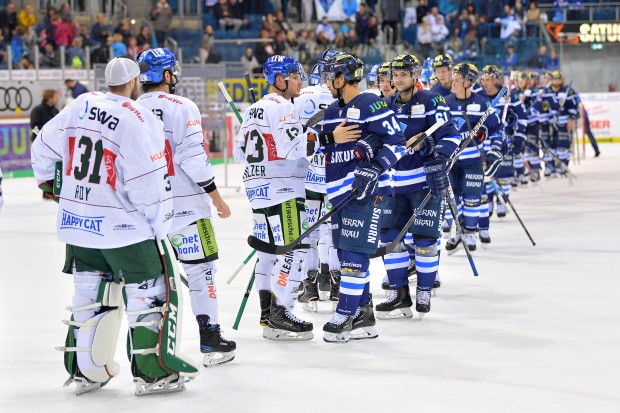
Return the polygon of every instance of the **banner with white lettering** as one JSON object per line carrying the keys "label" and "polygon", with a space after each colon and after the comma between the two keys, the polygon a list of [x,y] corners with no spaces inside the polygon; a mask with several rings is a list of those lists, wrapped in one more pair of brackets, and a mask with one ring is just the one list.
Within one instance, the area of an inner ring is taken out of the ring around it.
{"label": "banner with white lettering", "polygon": [[345,21],[356,14],[359,4],[359,0],[315,0],[316,11],[318,20],[321,20],[325,15],[330,22],[337,21]]}
{"label": "banner with white lettering", "polygon": [[617,113],[620,113],[620,93],[581,93],[580,96],[589,116],[591,130],[597,140],[605,142],[606,138],[613,139],[620,139],[620,118]]}

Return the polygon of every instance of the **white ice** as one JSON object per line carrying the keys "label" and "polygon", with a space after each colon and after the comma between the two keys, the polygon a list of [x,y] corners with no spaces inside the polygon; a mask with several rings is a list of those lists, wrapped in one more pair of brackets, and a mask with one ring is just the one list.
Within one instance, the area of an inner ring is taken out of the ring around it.
{"label": "white ice", "polygon": [[[588,158],[571,167],[578,178],[571,187],[566,179],[544,180],[536,187],[521,188],[510,197],[537,244],[533,247],[512,212],[504,220],[492,219],[490,249],[476,251],[474,257],[480,276],[474,278],[463,251],[451,256],[442,253],[440,272],[444,285],[432,300],[432,311],[422,320],[378,321],[379,339],[345,344],[328,344],[322,341],[322,326],[330,317],[328,304],[321,302],[318,314],[305,313],[298,305],[296,313],[314,323],[315,339],[307,343],[273,343],[262,338],[258,318],[258,298],[253,291],[238,332],[231,329],[253,266],[249,264],[230,286],[224,282],[251,251],[245,241],[251,227],[250,210],[243,191],[220,188],[235,215],[227,220],[214,219],[220,248],[218,292],[220,297],[220,320],[228,337],[238,342],[236,360],[224,366],[207,369],[180,394],[135,397],[122,333],[116,357],[123,371],[102,390],[76,397],[73,387],[61,387],[68,376],[63,367],[62,354],[53,348],[64,343],[66,328],[60,321],[69,315],[63,308],[71,303],[72,285],[70,277],[61,273],[65,247],[55,237],[55,203],[43,202],[33,179],[13,179],[3,181],[5,204],[0,214],[0,302],[2,306],[0,345],[0,412],[113,412],[118,411],[247,412],[374,412],[378,411],[431,412],[620,412],[620,274],[618,270],[620,217],[620,145],[602,145],[602,157],[594,159],[588,147]],[[183,345],[186,352],[200,363],[197,327],[186,298]],[[380,285],[384,273],[379,262],[372,262],[371,286],[376,302],[384,300]],[[230,186],[241,185],[241,167],[234,165],[229,168]],[[217,166],[219,182],[223,187],[224,166]]]}

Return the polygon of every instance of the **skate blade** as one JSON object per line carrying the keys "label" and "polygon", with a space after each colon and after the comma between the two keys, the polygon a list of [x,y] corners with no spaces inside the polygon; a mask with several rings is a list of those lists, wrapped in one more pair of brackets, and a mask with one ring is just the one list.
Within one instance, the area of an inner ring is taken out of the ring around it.
{"label": "skate blade", "polygon": [[66,381],[63,387],[67,387],[70,383],[74,382],[76,385],[76,395],[78,396],[98,389],[102,387],[103,383],[99,382],[91,382],[85,378],[79,377],[73,377]]}
{"label": "skate blade", "polygon": [[185,379],[175,374],[169,376],[152,383],[146,383],[142,378],[134,378],[134,382],[136,385],[135,396],[142,396],[156,394],[172,393],[186,390],[185,385]]}
{"label": "skate blade", "polygon": [[418,312],[419,320],[422,321],[424,317],[427,313],[422,313]]}
{"label": "skate blade", "polygon": [[408,277],[408,283],[411,284],[416,284],[417,282],[417,276],[415,275],[411,275],[413,276]]}
{"label": "skate blade", "polygon": [[235,356],[234,350],[230,352],[213,352],[205,353],[203,359],[203,366],[208,368],[213,367],[227,363],[233,360]]}
{"label": "skate blade", "polygon": [[317,312],[318,310],[318,305],[316,301],[310,301],[306,303],[303,303],[302,305],[302,309],[309,312]]}
{"label": "skate blade", "polygon": [[279,341],[305,341],[312,340],[314,336],[313,335],[312,331],[304,332],[296,332],[280,329],[276,329],[268,326],[263,329],[263,337],[270,340]]}
{"label": "skate blade", "polygon": [[375,328],[371,326],[372,327],[363,327],[353,330],[350,335],[350,340],[356,340],[373,339],[378,337],[378,333]]}
{"label": "skate blade", "polygon": [[437,288],[433,288],[431,291],[433,296],[436,296],[437,294],[436,289],[437,291]]}
{"label": "skate blade", "polygon": [[328,301],[330,298],[330,293],[329,289],[328,291],[319,290],[319,300],[322,301]]}
{"label": "skate blade", "polygon": [[376,317],[383,320],[390,320],[401,319],[412,318],[413,314],[410,308],[404,307],[406,308],[395,309],[389,312],[383,311],[376,311]]}
{"label": "skate blade", "polygon": [[488,248],[490,244],[490,242],[488,243],[481,242],[481,248],[485,250],[488,249]]}
{"label": "skate blade", "polygon": [[340,334],[328,332],[324,332],[324,334],[323,338],[325,342],[332,343],[345,343],[349,341],[351,337],[351,332],[347,331],[346,332],[340,333]]}

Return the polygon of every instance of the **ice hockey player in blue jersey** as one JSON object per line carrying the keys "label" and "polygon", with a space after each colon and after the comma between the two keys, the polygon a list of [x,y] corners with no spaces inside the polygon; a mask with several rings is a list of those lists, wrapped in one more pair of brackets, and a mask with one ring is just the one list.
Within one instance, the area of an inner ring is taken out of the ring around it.
{"label": "ice hockey player in blue jersey", "polygon": [[[493,176],[499,167],[503,158],[501,151],[503,140],[503,133],[501,129],[499,116],[495,113],[487,118],[477,134],[461,152],[449,175],[455,196],[457,205],[463,201],[462,224],[463,222],[465,241],[470,251],[474,251],[476,247],[476,233],[478,229],[479,213],[479,208],[483,191],[483,180],[485,175]],[[490,104],[487,99],[475,93],[471,92],[471,88],[477,81],[479,74],[477,67],[470,63],[460,63],[454,66],[452,87],[453,93],[445,99],[450,108],[452,116],[461,118],[464,122],[455,122],[455,126],[461,126],[459,130],[462,139],[466,139],[469,134],[468,121],[472,128]],[[445,244],[449,254],[454,253],[461,244],[461,237],[457,234]],[[482,145],[487,138],[491,146],[486,155],[487,171],[483,170],[482,159]]]}
{"label": "ice hockey player in blue jersey", "polygon": [[445,97],[451,94],[452,76],[452,70],[453,62],[452,57],[448,54],[439,54],[433,60],[432,65],[437,82],[431,89],[431,91]]}
{"label": "ice hockey player in blue jersey", "polygon": [[[369,254],[375,252],[378,245],[383,197],[391,191],[388,175],[384,173],[398,161],[404,152],[405,139],[395,115],[378,96],[368,93],[361,94],[357,86],[363,77],[363,62],[354,54],[342,53],[326,63],[321,77],[337,100],[326,109],[322,136],[328,136],[345,119],[350,123],[359,124],[362,132],[361,138],[356,142],[335,145],[331,142],[322,142],[326,155],[326,169],[327,191],[331,203],[337,211],[332,218],[332,234],[334,246],[337,250],[342,272],[338,305],[332,319],[323,327],[325,342],[345,342],[352,338],[375,338],[378,334],[373,330],[374,320],[369,291]],[[342,205],[352,195],[352,201]]]}
{"label": "ice hockey player in blue jersey", "polygon": [[379,96],[385,98],[389,97],[395,93],[395,88],[391,81],[389,76],[390,66],[390,62],[385,62],[380,65],[377,73],[379,88],[381,92]]}
{"label": "ice hockey player in blue jersey", "polygon": [[[503,159],[497,173],[497,184],[501,187],[504,194],[502,199],[506,202],[510,193],[511,186],[509,181],[513,178],[516,167],[523,171],[523,149],[525,141],[525,132],[527,121],[525,109],[518,95],[509,92],[499,101],[496,107],[496,112],[500,118],[504,118],[503,114],[506,110],[504,132],[506,138],[502,147]],[[491,242],[489,231],[489,216],[494,209],[494,201],[495,189],[487,177],[486,190],[483,194],[480,210],[479,225],[479,237],[483,246]],[[495,98],[503,86],[504,76],[502,71],[495,65],[487,65],[482,69],[481,74],[482,95],[491,101]],[[497,215],[500,219],[506,216],[506,209],[498,198],[497,203]],[[489,150],[489,142],[485,141],[485,152]]]}
{"label": "ice hockey player in blue jersey", "polygon": [[[430,311],[430,293],[435,283],[439,261],[437,243],[440,223],[443,215],[442,192],[448,187],[447,160],[457,149],[462,139],[450,120],[450,111],[443,96],[428,90],[418,90],[416,86],[422,69],[419,60],[412,54],[404,54],[396,57],[391,63],[391,79],[397,90],[396,94],[387,99],[388,107],[394,111],[409,145],[423,132],[437,122],[442,121],[447,122],[426,139],[419,150],[405,154],[392,172],[395,196],[388,198],[395,204],[386,210],[383,222],[382,242],[392,242],[430,190],[433,196],[419,213],[412,226],[413,240],[417,273],[416,311],[422,315]],[[378,319],[412,318],[411,308],[412,304],[407,276],[409,253],[403,242],[391,252],[384,257],[391,293],[387,301],[376,306]]]}

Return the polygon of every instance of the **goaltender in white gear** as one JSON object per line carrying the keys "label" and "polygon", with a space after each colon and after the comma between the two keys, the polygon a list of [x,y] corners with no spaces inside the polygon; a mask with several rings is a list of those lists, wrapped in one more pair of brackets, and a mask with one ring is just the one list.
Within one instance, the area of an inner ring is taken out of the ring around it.
{"label": "goaltender in white gear", "polygon": [[191,304],[199,326],[201,352],[204,353],[203,364],[206,368],[233,360],[236,343],[222,337],[218,316],[218,295],[215,282],[217,271],[215,261],[218,257],[218,249],[211,221],[211,200],[217,210],[220,218],[229,218],[230,209],[217,190],[213,168],[204,150],[200,111],[195,103],[186,98],[172,94],[181,74],[181,69],[174,55],[166,49],[145,49],[137,58],[141,68],[140,80],[144,93],[137,101],[163,120],[168,168],[174,203],[174,217],[168,237],[187,275],[189,285]]}
{"label": "goaltender in white gear", "polygon": [[64,272],[73,274],[75,291],[65,346],[58,348],[65,352],[65,367],[70,375],[67,385],[75,381],[77,394],[100,388],[120,372],[114,357],[124,303],[130,327],[128,350],[137,395],[184,390],[187,379],[197,376],[198,370],[179,354],[182,313],[182,303],[177,293],[178,273],[171,272],[170,248],[166,238],[172,221],[173,205],[169,187],[165,158],[157,156],[165,151],[162,123],[149,111],[134,101],[138,94],[138,64],[131,59],[115,58],[108,63],[105,74],[110,93],[88,93],[71,102],[58,116],[44,126],[32,146],[32,163],[38,185],[59,201],[57,226],[59,240],[68,244]]}

